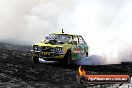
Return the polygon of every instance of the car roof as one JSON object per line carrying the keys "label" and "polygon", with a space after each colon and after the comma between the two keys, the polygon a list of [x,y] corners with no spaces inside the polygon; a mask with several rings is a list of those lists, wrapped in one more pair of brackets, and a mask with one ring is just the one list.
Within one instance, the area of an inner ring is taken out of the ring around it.
{"label": "car roof", "polygon": [[50,33],[53,34],[62,34],[67,35],[78,36],[82,36],[77,34],[72,34],[59,32],[57,33]]}

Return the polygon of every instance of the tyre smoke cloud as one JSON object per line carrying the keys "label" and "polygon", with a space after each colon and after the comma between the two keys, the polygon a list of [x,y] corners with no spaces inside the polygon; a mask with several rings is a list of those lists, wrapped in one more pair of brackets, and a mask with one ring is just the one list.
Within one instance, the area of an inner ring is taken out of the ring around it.
{"label": "tyre smoke cloud", "polygon": [[72,0],[64,0],[66,1],[58,0],[54,0],[56,1],[50,0],[34,0],[30,1],[24,0],[10,0],[12,1],[6,0],[0,0],[0,37],[1,40],[13,42],[18,43],[27,44],[31,44],[39,41],[45,38],[45,34],[46,35],[52,32],[57,31],[60,31],[60,27],[59,30],[58,30],[58,26],[57,23],[59,15],[62,13],[70,11],[71,8],[72,10],[73,3],[72,5]]}
{"label": "tyre smoke cloud", "polygon": [[[131,51],[132,45],[132,39],[131,41],[132,33],[132,29],[131,31],[132,25],[131,26],[132,18],[132,1],[130,0],[87,0],[76,0],[74,10],[71,14],[68,22],[64,22],[67,20],[63,20],[62,22],[67,23],[71,23],[68,27],[71,27],[71,24],[72,24],[72,32],[81,34],[82,35],[83,35],[86,41],[90,47],[90,54],[95,56],[98,55],[102,56],[103,64],[115,64],[120,63],[124,61],[132,61],[132,49]],[[95,58],[97,59],[101,58],[99,57],[100,58]],[[65,26],[66,28],[67,26],[67,25]]]}
{"label": "tyre smoke cloud", "polygon": [[130,0],[34,0],[30,1],[24,0],[1,0],[0,3],[0,39],[6,41],[10,41],[14,43],[30,44],[43,40],[46,35],[52,32],[57,32],[62,30],[59,30],[63,28],[65,32],[70,33],[75,33],[80,34],[85,37],[84,38],[90,47],[90,54],[92,55],[96,54],[101,56],[106,59],[105,64],[115,63],[119,63],[123,61],[132,61],[131,56],[132,58],[132,49],[131,51],[132,43],[132,29],[131,31],[132,25],[131,26],[132,20],[132,1]]}

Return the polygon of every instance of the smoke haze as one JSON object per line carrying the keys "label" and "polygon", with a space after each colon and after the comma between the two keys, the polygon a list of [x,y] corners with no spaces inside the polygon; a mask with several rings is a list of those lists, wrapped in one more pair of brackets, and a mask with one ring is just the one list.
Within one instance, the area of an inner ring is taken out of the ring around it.
{"label": "smoke haze", "polygon": [[30,1],[26,0],[1,0],[0,3],[0,39],[2,40],[19,41],[20,43],[29,44],[40,41],[40,40],[44,39],[45,35],[46,35],[52,32],[56,32],[61,31],[60,29],[64,28],[64,31],[68,33],[72,33],[81,34],[84,38],[90,47],[90,55],[95,54],[100,55],[107,59],[105,63],[119,63],[122,61],[132,61],[131,56],[132,58],[131,52],[132,54],[131,46],[132,48],[132,29],[131,31],[132,25],[132,1],[130,0],[34,0]]}
{"label": "smoke haze", "polygon": [[0,39],[11,40],[13,40],[21,42],[27,42],[30,44],[37,42],[43,39],[45,35],[50,33],[54,31],[57,31],[57,26],[58,28],[57,22],[58,18],[61,13],[66,12],[66,10],[71,9],[70,7],[72,3],[72,1],[70,0],[65,0],[65,2],[64,2],[61,0],[55,0],[57,1],[49,0],[34,0],[30,1],[24,0],[10,0],[12,1],[6,0],[1,0],[0,3]]}

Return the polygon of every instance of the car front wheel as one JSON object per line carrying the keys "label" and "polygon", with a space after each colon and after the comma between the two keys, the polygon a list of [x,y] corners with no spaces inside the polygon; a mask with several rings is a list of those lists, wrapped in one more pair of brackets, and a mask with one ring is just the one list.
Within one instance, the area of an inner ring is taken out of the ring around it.
{"label": "car front wheel", "polygon": [[33,59],[34,63],[39,63],[39,60],[37,56],[34,56]]}
{"label": "car front wheel", "polygon": [[71,50],[67,50],[66,54],[64,58],[64,62],[66,65],[70,65],[72,61],[71,60]]}

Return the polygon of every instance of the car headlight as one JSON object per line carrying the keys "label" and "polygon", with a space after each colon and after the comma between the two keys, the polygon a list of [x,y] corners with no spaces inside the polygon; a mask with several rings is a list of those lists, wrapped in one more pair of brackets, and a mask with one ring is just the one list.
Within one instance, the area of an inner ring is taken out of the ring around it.
{"label": "car headlight", "polygon": [[34,47],[34,50],[37,51],[38,49],[38,47]]}
{"label": "car headlight", "polygon": [[37,51],[38,50],[38,46],[34,45],[33,48],[34,51]]}

